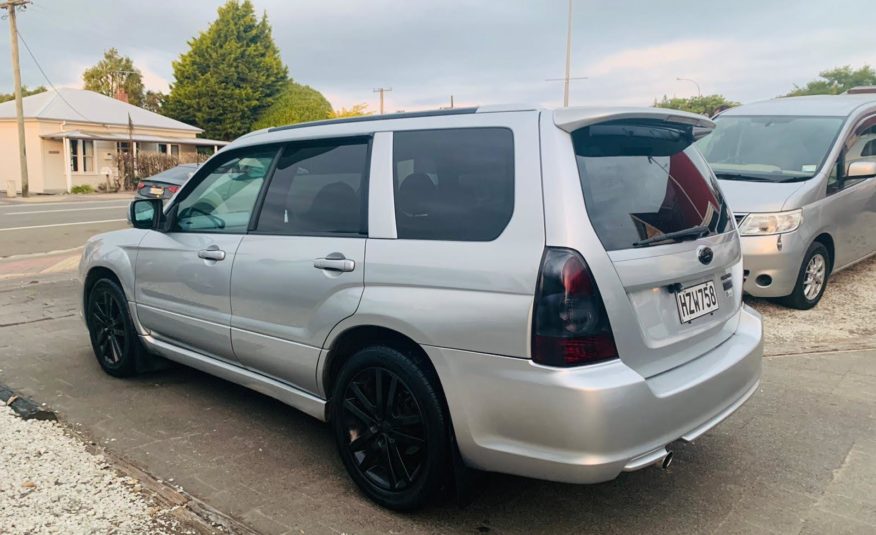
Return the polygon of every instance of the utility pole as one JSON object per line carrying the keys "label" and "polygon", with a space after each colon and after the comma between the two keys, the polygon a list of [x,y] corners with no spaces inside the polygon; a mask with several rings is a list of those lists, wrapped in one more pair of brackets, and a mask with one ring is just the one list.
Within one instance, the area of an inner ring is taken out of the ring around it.
{"label": "utility pole", "polygon": [[451,93],[450,98],[450,109],[453,109],[454,107],[454,97]]}
{"label": "utility pole", "polygon": [[567,34],[564,81],[564,100],[563,107],[569,107],[569,93],[571,62],[571,51],[572,29],[572,0],[568,0],[568,13]]}
{"label": "utility pole", "polygon": [[20,178],[21,176],[22,197],[28,197],[29,193],[28,177],[23,110],[18,42],[18,35],[16,23],[16,7],[24,8],[31,0],[8,0],[0,4],[0,9],[5,9],[8,15],[10,31],[13,77],[19,144]]}
{"label": "utility pole", "polygon": [[392,88],[386,88],[380,87],[382,88],[377,88],[372,91],[379,94],[380,103],[379,108],[379,112],[381,115],[384,114],[384,96],[385,92],[389,92],[392,91]]}

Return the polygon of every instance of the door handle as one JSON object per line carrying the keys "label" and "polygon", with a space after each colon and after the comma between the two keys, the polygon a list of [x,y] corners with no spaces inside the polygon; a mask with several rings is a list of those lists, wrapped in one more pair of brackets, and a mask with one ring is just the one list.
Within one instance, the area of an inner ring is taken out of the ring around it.
{"label": "door handle", "polygon": [[330,254],[323,258],[318,258],[314,260],[313,264],[315,268],[319,269],[342,272],[352,272],[355,268],[355,261],[351,259],[347,259],[342,253],[335,252]]}
{"label": "door handle", "polygon": [[225,259],[226,255],[225,251],[221,250],[216,245],[212,245],[207,248],[199,251],[198,252],[198,257],[202,259],[216,261],[220,261]]}

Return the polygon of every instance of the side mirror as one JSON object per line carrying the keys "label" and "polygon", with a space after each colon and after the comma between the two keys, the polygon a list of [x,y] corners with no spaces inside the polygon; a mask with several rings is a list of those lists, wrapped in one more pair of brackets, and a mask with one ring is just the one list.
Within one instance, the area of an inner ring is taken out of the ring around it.
{"label": "side mirror", "polygon": [[848,167],[848,170],[845,178],[848,179],[856,178],[858,179],[876,176],[876,162],[872,161],[864,161],[860,160],[851,163]]}
{"label": "side mirror", "polygon": [[139,229],[148,229],[150,230],[157,229],[162,216],[163,202],[161,199],[137,199],[130,204],[128,218],[133,227]]}

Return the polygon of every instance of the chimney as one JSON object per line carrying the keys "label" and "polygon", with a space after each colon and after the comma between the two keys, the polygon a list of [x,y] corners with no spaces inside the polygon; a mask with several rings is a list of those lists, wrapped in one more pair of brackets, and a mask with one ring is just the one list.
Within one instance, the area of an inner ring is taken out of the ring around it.
{"label": "chimney", "polygon": [[114,96],[115,99],[123,102],[128,103],[129,101],[128,96],[126,92],[123,88],[118,88]]}

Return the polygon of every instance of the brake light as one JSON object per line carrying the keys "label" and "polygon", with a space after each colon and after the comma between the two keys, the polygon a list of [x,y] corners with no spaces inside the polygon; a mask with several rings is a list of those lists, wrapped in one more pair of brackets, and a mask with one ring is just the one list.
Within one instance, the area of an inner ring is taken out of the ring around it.
{"label": "brake light", "polygon": [[537,363],[552,366],[567,367],[588,364],[618,358],[615,342],[604,304],[595,281],[584,258],[576,251],[560,248],[547,248],[544,254],[534,304],[532,339],[532,360]]}
{"label": "brake light", "polygon": [[146,183],[140,182],[139,184],[138,182],[137,189],[139,190],[144,188],[145,186],[146,188]]}
{"label": "brake light", "polygon": [[174,194],[180,189],[180,186],[175,185],[171,185],[166,187],[167,190]]}

